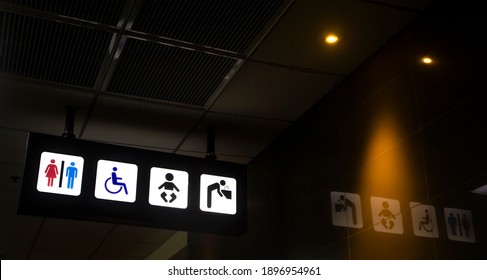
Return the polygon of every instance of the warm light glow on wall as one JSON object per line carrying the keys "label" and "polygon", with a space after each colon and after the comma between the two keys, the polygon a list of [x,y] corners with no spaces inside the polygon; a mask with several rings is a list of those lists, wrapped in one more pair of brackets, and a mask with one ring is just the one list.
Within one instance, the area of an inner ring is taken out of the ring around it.
{"label": "warm light glow on wall", "polygon": [[[370,120],[368,139],[363,143],[364,152],[361,166],[358,172],[358,191],[363,198],[365,205],[372,203],[370,198],[374,196],[396,200],[400,202],[400,211],[392,214],[397,215],[402,214],[402,222],[405,234],[410,234],[405,225],[408,221],[406,212],[409,211],[409,202],[418,198],[414,196],[416,189],[423,185],[416,171],[422,168],[415,168],[421,162],[414,162],[411,152],[412,141],[405,139],[401,117],[385,104]],[[395,242],[382,246],[370,240],[376,240],[377,232],[373,229],[366,234],[361,236],[360,240],[362,251],[360,257],[365,258],[372,258],[378,255],[386,255],[390,252],[401,251],[416,251],[420,252],[425,249],[413,242]],[[372,205],[370,204],[363,209],[371,214]],[[364,221],[364,225],[372,223],[375,218],[371,216],[371,221]]]}
{"label": "warm light glow on wall", "polygon": [[397,118],[393,112],[384,112],[376,116],[373,120],[370,133],[369,141],[365,143],[365,152],[363,160],[363,164],[360,173],[359,186],[363,194],[388,197],[398,199],[409,199],[408,192],[415,187],[415,177],[412,170],[412,163],[410,157],[402,144],[402,128]]}

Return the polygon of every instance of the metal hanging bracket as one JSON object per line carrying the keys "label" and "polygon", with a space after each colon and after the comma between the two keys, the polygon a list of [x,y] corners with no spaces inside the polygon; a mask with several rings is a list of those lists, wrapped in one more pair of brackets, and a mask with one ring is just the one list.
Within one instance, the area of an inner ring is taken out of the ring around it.
{"label": "metal hanging bracket", "polygon": [[215,127],[211,126],[210,125],[207,129],[207,155],[204,157],[207,159],[213,160],[217,159],[217,157],[215,151]]}
{"label": "metal hanging bracket", "polygon": [[65,129],[63,134],[62,135],[63,137],[68,138],[74,138],[76,137],[73,131],[74,131],[74,126],[75,116],[76,106],[74,106],[70,105],[72,106],[67,106],[66,110]]}

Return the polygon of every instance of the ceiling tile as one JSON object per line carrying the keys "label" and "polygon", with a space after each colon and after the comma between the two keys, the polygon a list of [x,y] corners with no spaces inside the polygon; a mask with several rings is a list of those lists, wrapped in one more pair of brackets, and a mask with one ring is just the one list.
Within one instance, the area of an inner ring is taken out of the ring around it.
{"label": "ceiling tile", "polygon": [[206,143],[207,139],[207,126],[214,126],[216,130],[215,151],[218,156],[254,157],[260,152],[273,140],[291,124],[288,122],[244,117],[213,113],[208,113],[205,118],[186,140],[180,148],[183,151],[202,152],[206,153],[207,149]]}
{"label": "ceiling tile", "polygon": [[219,2],[207,1],[193,1],[189,2],[177,0],[166,1],[144,1],[142,5],[139,17],[134,22],[133,29],[179,40],[240,53],[244,52],[251,42],[284,1],[280,0],[252,1],[223,1]]}
{"label": "ceiling tile", "polygon": [[0,128],[0,139],[2,139],[2,145],[0,145],[0,163],[8,163],[20,165],[23,165],[25,160],[25,152],[26,144],[28,133],[20,131]]}
{"label": "ceiling tile", "polygon": [[0,127],[23,131],[35,132],[56,135],[62,135],[65,129],[66,107],[72,105],[78,108],[76,112],[75,121],[74,133],[78,135],[94,95],[88,93],[72,90],[66,90],[55,88],[0,79]]}
{"label": "ceiling tile", "polygon": [[128,38],[110,82],[106,91],[151,99],[155,99],[168,102],[202,107],[210,97],[237,61],[233,59],[161,44]]}
{"label": "ceiling tile", "polygon": [[109,50],[109,45],[112,35],[108,32],[47,20],[15,14],[5,13],[0,13],[2,24],[0,28],[2,35],[0,42],[0,73],[6,73],[41,80],[90,88],[93,87],[104,57]]}
{"label": "ceiling tile", "polygon": [[218,112],[289,121],[294,121],[300,116],[343,79],[341,76],[336,76],[305,72],[253,62],[246,62],[218,98],[210,110],[214,112]]}
{"label": "ceiling tile", "polygon": [[173,149],[180,143],[187,133],[194,125],[204,112],[195,110],[150,103],[141,101],[128,100],[111,96],[100,96],[97,100],[96,104],[82,137],[84,139],[123,144]]}
{"label": "ceiling tile", "polygon": [[[297,67],[301,67],[340,74],[349,74],[416,16],[416,13],[367,2],[349,0],[333,1],[312,0],[306,1],[296,0],[276,25],[273,30],[258,47],[252,59]],[[335,32],[342,38],[336,46],[325,46],[322,42],[323,33]]]}

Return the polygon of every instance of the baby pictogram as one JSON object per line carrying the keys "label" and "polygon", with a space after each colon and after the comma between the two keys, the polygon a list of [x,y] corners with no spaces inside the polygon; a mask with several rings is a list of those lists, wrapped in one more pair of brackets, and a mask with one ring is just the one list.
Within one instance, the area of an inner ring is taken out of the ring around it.
{"label": "baby pictogram", "polygon": [[373,226],[375,231],[388,233],[393,234],[403,234],[404,232],[402,215],[401,211],[400,202],[397,200],[380,197],[371,196],[371,202],[372,218]]}
{"label": "baby pictogram", "polygon": [[[167,202],[171,203],[177,198],[176,193],[175,195],[174,190],[178,192],[180,191],[176,185],[172,182],[174,178],[173,174],[169,173],[167,173],[165,177],[167,181],[162,184],[158,187],[159,191],[161,189],[163,189],[163,191],[160,196],[167,204]],[[171,195],[170,194],[171,199],[168,201],[166,197],[169,195],[165,192],[167,191],[170,191]]]}
{"label": "baby pictogram", "polygon": [[382,203],[383,209],[380,211],[378,215],[382,217],[381,222],[381,223],[385,228],[389,230],[393,228],[395,226],[395,222],[394,221],[396,218],[394,214],[389,210],[389,204],[387,201],[383,201]]}

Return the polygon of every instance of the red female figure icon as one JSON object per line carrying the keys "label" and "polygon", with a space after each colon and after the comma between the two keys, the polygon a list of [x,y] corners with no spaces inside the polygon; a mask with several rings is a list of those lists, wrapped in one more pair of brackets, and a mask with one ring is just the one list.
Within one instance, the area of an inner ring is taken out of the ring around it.
{"label": "red female figure icon", "polygon": [[57,166],[55,164],[55,160],[53,159],[50,160],[51,163],[47,165],[45,172],[43,173],[46,173],[46,177],[48,178],[48,186],[51,187],[53,186],[54,179],[57,178],[58,170]]}

